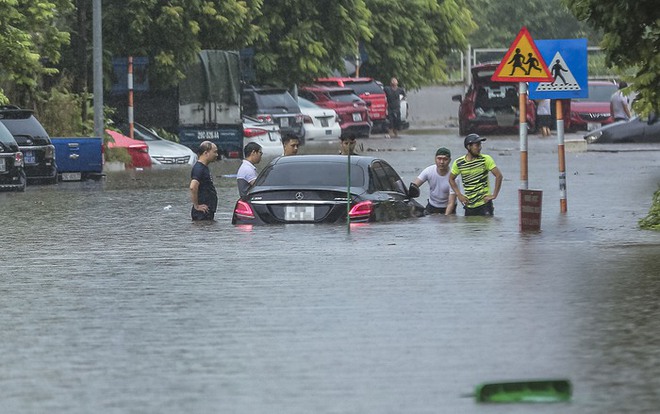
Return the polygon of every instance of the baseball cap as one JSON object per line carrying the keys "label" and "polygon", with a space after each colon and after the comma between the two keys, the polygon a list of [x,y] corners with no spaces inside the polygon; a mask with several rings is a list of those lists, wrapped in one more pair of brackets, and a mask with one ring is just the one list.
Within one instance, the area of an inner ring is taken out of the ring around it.
{"label": "baseball cap", "polygon": [[451,158],[451,154],[450,150],[444,147],[440,147],[436,152],[435,156],[443,155],[448,157]]}

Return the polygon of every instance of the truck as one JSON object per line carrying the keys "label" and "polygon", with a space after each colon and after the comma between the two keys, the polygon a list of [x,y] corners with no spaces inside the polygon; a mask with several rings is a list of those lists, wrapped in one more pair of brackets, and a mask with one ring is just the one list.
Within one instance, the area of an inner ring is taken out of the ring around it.
{"label": "truck", "polygon": [[87,179],[100,179],[103,175],[103,161],[102,138],[98,137],[51,137],[51,141],[55,148],[55,158],[59,179],[63,181],[77,181]]}
{"label": "truck", "polygon": [[239,51],[201,50],[198,54],[198,59],[184,68],[185,78],[178,84],[178,112],[179,116],[178,133],[180,143],[197,152],[200,143],[206,140],[214,142],[217,146],[220,156],[226,158],[242,158],[243,138],[243,126],[241,110],[241,72]]}

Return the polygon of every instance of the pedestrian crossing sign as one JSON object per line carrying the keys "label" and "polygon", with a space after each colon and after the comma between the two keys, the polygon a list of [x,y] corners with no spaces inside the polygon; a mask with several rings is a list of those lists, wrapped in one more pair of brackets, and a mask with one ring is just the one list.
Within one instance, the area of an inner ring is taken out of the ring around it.
{"label": "pedestrian crossing sign", "polygon": [[547,66],[526,27],[522,27],[520,31],[493,75],[490,80],[504,82],[530,82],[535,81],[540,82],[545,81],[549,82],[553,80]]}
{"label": "pedestrian crossing sign", "polygon": [[528,90],[530,99],[563,99],[588,98],[587,45],[587,39],[566,39],[564,40],[539,40],[537,44],[539,50],[548,63],[552,77],[551,81],[539,82],[530,82]]}

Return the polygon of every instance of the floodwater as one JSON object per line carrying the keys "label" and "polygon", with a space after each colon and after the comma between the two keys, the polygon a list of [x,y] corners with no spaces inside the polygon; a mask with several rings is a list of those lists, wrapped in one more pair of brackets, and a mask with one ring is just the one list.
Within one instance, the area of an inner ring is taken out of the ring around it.
{"label": "floodwater", "polygon": [[[433,216],[399,222],[355,226],[348,232],[346,225],[235,227],[229,222],[237,193],[234,179],[221,177],[236,172],[237,162],[222,161],[212,165],[221,200],[216,222],[200,224],[189,221],[188,169],[110,173],[105,181],[28,187],[25,193],[0,193],[2,247],[0,263],[0,399],[5,413],[574,413],[656,412],[660,404],[660,233],[638,230],[637,221],[646,215],[660,179],[660,147],[603,147],[603,152],[567,152],[568,214],[560,215],[556,141],[532,136],[529,143],[529,188],[543,190],[542,232],[518,232],[519,145],[517,136],[489,137],[482,151],[492,155],[505,176],[494,219]],[[448,146],[456,157],[462,154],[462,139],[451,133],[432,132],[395,139],[374,138],[363,141],[363,154],[384,157],[409,181],[432,162],[436,147]],[[572,403],[484,406],[466,396],[482,381],[569,378],[574,387]],[[334,152],[336,146],[306,146],[305,151]],[[423,186],[420,202],[425,203],[428,190]]]}

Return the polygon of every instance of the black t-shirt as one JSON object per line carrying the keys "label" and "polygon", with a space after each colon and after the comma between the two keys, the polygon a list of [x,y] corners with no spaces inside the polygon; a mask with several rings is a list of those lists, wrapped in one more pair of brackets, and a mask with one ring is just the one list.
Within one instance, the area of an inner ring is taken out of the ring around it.
{"label": "black t-shirt", "polygon": [[405,92],[401,87],[393,88],[390,86],[386,86],[384,89],[387,98],[388,108],[393,109],[400,109],[400,95],[405,96]]}
{"label": "black t-shirt", "polygon": [[217,207],[217,194],[208,166],[198,161],[193,167],[191,173],[191,179],[195,179],[199,182],[198,195],[198,200],[199,204],[206,204],[209,208],[209,212],[215,212]]}

